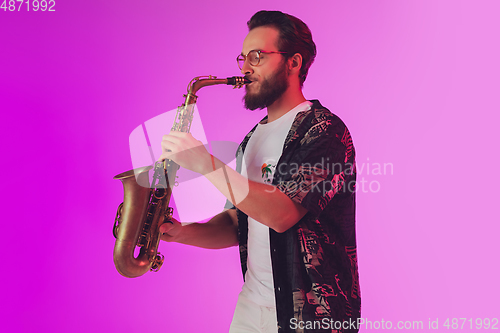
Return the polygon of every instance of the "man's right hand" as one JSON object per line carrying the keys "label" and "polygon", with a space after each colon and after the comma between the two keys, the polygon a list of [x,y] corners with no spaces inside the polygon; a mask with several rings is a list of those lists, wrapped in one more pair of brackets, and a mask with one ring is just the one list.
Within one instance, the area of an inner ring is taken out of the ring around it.
{"label": "man's right hand", "polygon": [[205,223],[181,223],[174,218],[171,222],[163,223],[160,227],[161,240],[169,242],[174,242],[210,249],[218,249],[238,245],[238,236],[237,238],[238,226],[237,217],[235,209],[229,209],[215,216],[209,221]]}
{"label": "man's right hand", "polygon": [[160,231],[161,235],[160,239],[164,241],[170,242],[174,242],[176,237],[177,237],[180,232],[182,227],[181,223],[176,220],[176,219],[172,218],[171,221],[163,223],[160,227]]}

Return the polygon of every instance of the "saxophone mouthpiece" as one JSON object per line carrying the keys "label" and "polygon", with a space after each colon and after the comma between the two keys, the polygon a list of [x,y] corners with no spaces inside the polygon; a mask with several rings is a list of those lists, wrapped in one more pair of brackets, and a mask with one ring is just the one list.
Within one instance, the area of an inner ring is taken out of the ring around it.
{"label": "saxophone mouthpiece", "polygon": [[234,76],[232,77],[227,78],[227,83],[228,85],[232,85],[236,88],[240,88],[244,85],[253,82],[245,77]]}

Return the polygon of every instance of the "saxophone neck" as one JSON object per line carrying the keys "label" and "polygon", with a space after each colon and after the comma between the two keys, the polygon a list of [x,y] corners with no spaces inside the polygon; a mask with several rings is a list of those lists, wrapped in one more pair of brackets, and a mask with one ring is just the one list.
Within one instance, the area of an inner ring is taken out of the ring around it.
{"label": "saxophone neck", "polygon": [[186,98],[184,105],[187,106],[187,105],[196,103],[197,97],[196,95],[197,91],[206,86],[215,85],[221,84],[232,85],[236,88],[240,88],[246,84],[251,83],[251,81],[244,77],[240,77],[236,76],[223,79],[219,79],[215,76],[210,75],[208,76],[199,76],[192,79],[189,83],[187,89],[187,94],[183,96]]}

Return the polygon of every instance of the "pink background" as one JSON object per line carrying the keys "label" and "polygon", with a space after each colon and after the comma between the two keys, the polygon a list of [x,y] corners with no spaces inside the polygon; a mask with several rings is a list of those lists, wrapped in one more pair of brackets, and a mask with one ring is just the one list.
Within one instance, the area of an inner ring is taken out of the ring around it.
{"label": "pink background", "polygon": [[[128,138],[131,131],[145,121],[180,105],[188,82],[195,76],[212,74],[224,77],[239,74],[235,60],[247,31],[246,22],[257,9],[277,9],[298,16],[310,26],[319,52],[304,86],[306,98],[317,99],[347,122],[357,151],[358,168],[366,165],[358,177],[377,191],[358,192],[357,231],[363,318],[373,321],[424,321],[439,319],[440,328],[446,318],[499,318],[498,166],[500,66],[499,1],[370,1],[278,1],[264,5],[257,1],[112,1],[57,1],[54,12],[0,11],[0,52],[1,164],[2,171],[1,224],[5,264],[1,266],[1,326],[8,332],[227,332],[242,281],[237,248],[215,251],[164,243],[159,248],[168,257],[161,271],[130,280],[117,274],[112,259],[114,240],[111,231],[117,205],[122,201],[122,185],[111,177],[131,167]],[[244,91],[233,91],[228,87],[208,87],[200,91],[198,105],[208,141],[239,141],[265,113],[244,110],[240,101]],[[372,170],[376,163],[393,163],[393,173],[379,174]],[[204,202],[193,202],[193,209],[204,210]]]}

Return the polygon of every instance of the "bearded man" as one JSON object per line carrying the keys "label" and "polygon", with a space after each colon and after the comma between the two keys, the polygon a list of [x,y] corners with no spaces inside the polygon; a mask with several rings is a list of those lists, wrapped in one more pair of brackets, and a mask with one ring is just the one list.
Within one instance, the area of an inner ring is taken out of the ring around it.
{"label": "bearded man", "polygon": [[161,226],[162,240],[209,248],[222,248],[239,245],[244,281],[229,332],[358,332],[357,320],[360,316],[360,301],[355,230],[355,152],[350,134],[344,123],[316,100],[307,101],[302,92],[302,86],[316,55],[316,48],[308,26],[297,18],[277,11],[259,11],[248,22],[249,31],[237,60],[242,74],[252,82],[246,86],[245,107],[252,110],[266,108],[267,116],[253,128],[240,145],[237,154],[237,171],[230,168],[208,152],[200,142],[187,133],[173,132],[163,138],[161,159],[171,159],[181,166],[204,175],[228,200],[227,209],[206,223],[182,224],[175,220]]}

